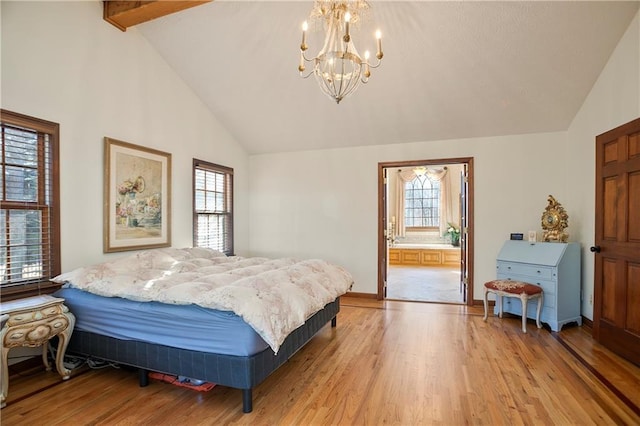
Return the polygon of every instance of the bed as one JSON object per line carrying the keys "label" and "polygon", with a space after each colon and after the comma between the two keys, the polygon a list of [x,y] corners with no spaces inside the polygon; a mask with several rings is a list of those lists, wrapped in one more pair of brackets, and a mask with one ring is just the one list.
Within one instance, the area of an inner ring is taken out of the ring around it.
{"label": "bed", "polygon": [[64,285],[54,294],[65,299],[65,303],[76,317],[76,326],[66,352],[139,368],[140,386],[148,385],[148,372],[158,372],[240,389],[242,393],[242,408],[245,413],[252,412],[252,390],[292,356],[329,322],[335,327],[341,296],[351,288],[354,278],[343,268],[319,259],[306,260],[229,257],[213,250],[198,248],[169,248],[144,251],[100,264],[74,270],[52,279]]}

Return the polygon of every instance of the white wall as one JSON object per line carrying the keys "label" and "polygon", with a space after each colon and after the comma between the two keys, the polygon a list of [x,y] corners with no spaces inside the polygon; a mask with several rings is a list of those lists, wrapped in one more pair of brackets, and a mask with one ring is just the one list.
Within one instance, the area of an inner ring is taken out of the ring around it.
{"label": "white wall", "polygon": [[553,194],[568,212],[570,241],[580,242],[583,250],[582,270],[583,314],[592,320],[593,309],[589,301],[593,288],[593,255],[587,250],[594,242],[595,136],[640,116],[640,19],[637,14],[568,130],[560,133],[444,141],[251,156],[250,249],[253,254],[324,257],[342,264],[354,274],[356,282],[353,292],[377,293],[377,162],[468,157],[474,157],[475,165],[475,299],[481,299],[481,283],[495,277],[495,255],[510,232],[536,230],[541,234],[540,219],[548,194]]}
{"label": "white wall", "polygon": [[192,246],[192,157],[235,168],[236,248],[242,254],[248,246],[247,154],[221,126],[203,104],[134,28],[122,32],[102,20],[102,2],[18,2],[2,1],[2,108],[60,123],[62,271],[107,259],[102,251],[103,203],[103,137],[110,137],[172,153],[172,204],[172,242],[175,247]]}
{"label": "white wall", "polygon": [[345,266],[355,277],[354,292],[375,294],[377,290],[377,168],[379,162],[474,157],[475,177],[475,299],[481,299],[481,283],[495,277],[495,257],[505,239],[513,232],[540,229],[540,217],[547,204],[547,196],[552,193],[561,203],[566,197],[562,156],[548,156],[550,152],[563,151],[566,143],[564,133],[543,134],[363,147],[251,156],[250,201],[250,250],[253,255],[308,257],[322,257]]}
{"label": "white wall", "polygon": [[103,136],[107,136],[173,153],[173,246],[191,245],[191,159],[195,157],[235,168],[235,243],[238,254],[278,256],[323,257],[344,265],[356,276],[355,292],[372,293],[377,292],[377,162],[459,157],[475,157],[475,298],[479,300],[481,283],[495,276],[495,255],[510,232],[540,230],[540,216],[551,193],[568,209],[571,240],[583,244],[583,285],[585,289],[584,316],[592,317],[587,295],[593,289],[593,261],[587,250],[594,240],[594,136],[640,115],[640,23],[637,15],[568,131],[559,133],[443,141],[252,156],[250,158],[134,28],[123,33],[102,20],[102,2],[22,2],[0,1],[2,25],[1,68],[2,108],[57,122],[61,124],[62,251],[63,270],[103,260],[102,245],[102,206]]}
{"label": "white wall", "polygon": [[[582,314],[588,318],[593,320],[593,307],[590,300],[594,290],[594,255],[589,252],[589,247],[594,244],[595,231],[595,136],[640,117],[640,13],[635,17],[573,121],[568,131],[568,141],[566,159],[566,177],[568,189],[567,204],[570,216],[570,226],[576,239],[582,242],[582,274],[583,291]],[[584,213],[578,216],[571,216],[571,210],[578,210]]]}

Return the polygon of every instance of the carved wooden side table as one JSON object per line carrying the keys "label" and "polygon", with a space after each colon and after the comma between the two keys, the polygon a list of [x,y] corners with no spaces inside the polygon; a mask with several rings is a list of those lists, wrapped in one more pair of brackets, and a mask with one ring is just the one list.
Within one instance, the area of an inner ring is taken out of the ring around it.
{"label": "carved wooden side table", "polygon": [[42,295],[7,302],[0,304],[0,313],[2,321],[2,328],[0,332],[0,338],[2,342],[1,357],[1,380],[0,408],[5,406],[8,392],[8,353],[11,348],[18,347],[43,347],[42,356],[47,371],[52,370],[47,356],[48,340],[57,335],[59,340],[55,363],[58,372],[65,381],[70,377],[71,371],[64,367],[64,355],[75,324],[75,317],[63,303],[64,299],[46,295]]}

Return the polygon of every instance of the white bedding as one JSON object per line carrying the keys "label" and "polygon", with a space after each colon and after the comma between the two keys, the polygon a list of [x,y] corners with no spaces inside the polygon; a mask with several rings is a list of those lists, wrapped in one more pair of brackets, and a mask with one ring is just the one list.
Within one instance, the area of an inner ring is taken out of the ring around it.
{"label": "white bedding", "polygon": [[318,259],[307,260],[227,257],[218,252],[203,248],[190,248],[182,249],[168,248],[139,252],[116,260],[78,269],[58,276],[51,281],[106,297],[119,297],[139,301],[154,301],[171,304],[194,304],[217,310],[233,311],[252,327],[276,353],[286,337],[315,313],[350,289],[353,283],[353,277],[343,268]]}

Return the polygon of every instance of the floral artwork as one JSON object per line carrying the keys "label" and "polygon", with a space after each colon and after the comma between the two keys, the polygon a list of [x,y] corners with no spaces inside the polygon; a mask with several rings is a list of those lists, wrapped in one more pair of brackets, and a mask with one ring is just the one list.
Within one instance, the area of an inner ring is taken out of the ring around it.
{"label": "floral artwork", "polygon": [[105,193],[105,206],[109,206],[105,213],[105,252],[170,246],[169,210],[170,166],[171,154],[165,153],[114,140],[105,137],[105,178],[108,183]]}
{"label": "floral artwork", "polygon": [[161,223],[161,196],[160,192],[145,191],[145,181],[143,175],[136,178],[126,179],[117,186],[118,198],[115,205],[116,213],[116,225],[122,227],[131,228],[142,227],[147,231],[149,235],[159,235]]}

